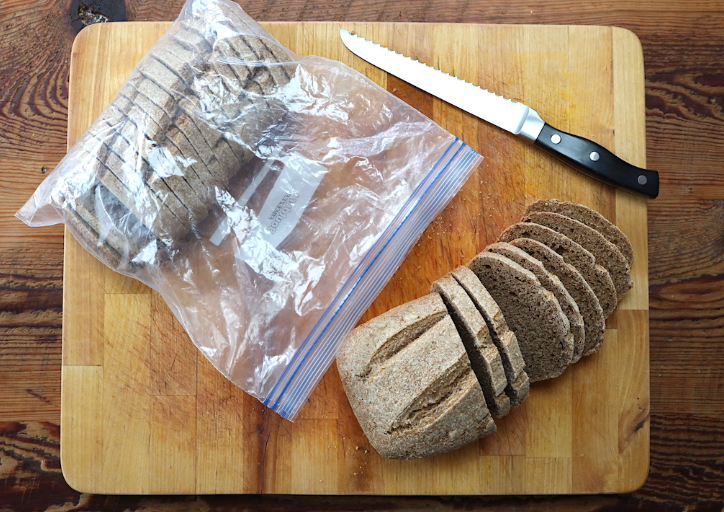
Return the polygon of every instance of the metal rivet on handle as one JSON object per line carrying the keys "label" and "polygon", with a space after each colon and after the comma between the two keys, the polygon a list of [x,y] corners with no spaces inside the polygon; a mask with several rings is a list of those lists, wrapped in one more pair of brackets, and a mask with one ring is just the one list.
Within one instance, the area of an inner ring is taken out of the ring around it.
{"label": "metal rivet on handle", "polygon": [[561,142],[561,138],[560,135],[556,134],[555,134],[551,136],[551,142],[554,144],[558,144]]}
{"label": "metal rivet on handle", "polygon": [[594,151],[589,155],[591,160],[594,161],[598,161],[600,157],[599,153],[598,153]]}
{"label": "metal rivet on handle", "polygon": [[640,185],[646,185],[647,181],[647,180],[646,176],[640,174],[637,180]]}

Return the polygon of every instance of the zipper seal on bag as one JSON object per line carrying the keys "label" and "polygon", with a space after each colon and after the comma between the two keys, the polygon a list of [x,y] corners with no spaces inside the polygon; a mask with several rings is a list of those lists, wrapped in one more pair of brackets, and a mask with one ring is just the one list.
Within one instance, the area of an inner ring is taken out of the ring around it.
{"label": "zipper seal on bag", "polygon": [[294,355],[292,359],[263,403],[291,421],[296,416],[315,386],[331,363],[339,347],[357,322],[395,272],[413,245],[425,229],[459,190],[483,158],[456,137],[443,155],[416,188],[410,198],[350,276]]}

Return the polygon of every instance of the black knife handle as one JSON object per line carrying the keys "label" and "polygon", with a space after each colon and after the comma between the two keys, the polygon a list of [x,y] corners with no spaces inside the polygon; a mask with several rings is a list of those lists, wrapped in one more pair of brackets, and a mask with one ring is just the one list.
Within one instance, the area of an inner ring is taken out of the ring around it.
{"label": "black knife handle", "polygon": [[659,192],[659,179],[658,172],[637,167],[626,162],[605,148],[596,143],[584,138],[558,130],[546,123],[534,143],[574,167],[597,179],[617,187],[627,189],[635,193],[652,198],[656,198]]}

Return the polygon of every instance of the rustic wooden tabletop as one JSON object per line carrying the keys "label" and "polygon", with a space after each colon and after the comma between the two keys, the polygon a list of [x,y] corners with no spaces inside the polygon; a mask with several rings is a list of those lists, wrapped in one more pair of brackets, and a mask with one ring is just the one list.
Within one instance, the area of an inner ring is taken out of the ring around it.
{"label": "rustic wooden tabletop", "polygon": [[593,2],[502,0],[430,0],[422,3],[412,0],[293,0],[241,1],[242,7],[258,21],[319,21],[329,20],[617,25],[632,30],[643,43],[646,80],[647,152],[649,167],[661,172],[661,195],[649,204],[651,391],[651,467],[648,482],[634,494],[578,497],[417,498],[413,497],[298,497],[280,496],[172,497],[98,496],[75,493],[63,480],[59,462],[59,440],[63,246],[62,227],[28,229],[12,215],[65,153],[69,59],[74,37],[84,25],[95,21],[173,20],[184,0],[1,0],[0,17],[0,510],[238,510],[387,510],[391,509],[596,510],[722,510],[724,501],[724,292],[724,59],[724,0],[683,1],[663,0]]}

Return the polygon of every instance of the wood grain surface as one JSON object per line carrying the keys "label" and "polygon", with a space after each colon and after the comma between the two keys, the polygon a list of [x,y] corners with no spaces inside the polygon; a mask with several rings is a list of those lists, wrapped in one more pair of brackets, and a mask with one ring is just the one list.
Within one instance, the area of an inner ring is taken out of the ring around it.
{"label": "wood grain surface", "polygon": [[[604,213],[628,235],[637,257],[631,272],[635,284],[608,322],[604,347],[554,380],[532,386],[530,399],[497,423],[497,434],[452,453],[417,461],[389,461],[377,455],[362,432],[344,394],[336,368],[331,368],[292,425],[226,381],[195,349],[157,293],[101,265],[66,233],[61,426],[61,461],[65,478],[78,491],[110,493],[464,494],[538,494],[628,492],[640,487],[648,474],[649,422],[648,291],[646,200],[612,188],[573,171],[532,146],[398,80],[351,54],[338,38],[340,27],[362,34],[384,45],[538,108],[542,117],[557,127],[597,140],[636,165],[645,166],[643,66],[640,44],[632,32],[604,27],[519,25],[318,23],[264,23],[264,27],[291,51],[341,60],[429,114],[431,118],[487,157],[484,162],[429,227],[362,319],[368,319],[428,293],[432,282],[471,259],[523,214],[526,204],[551,197],[583,203]],[[82,32],[74,43],[71,69],[68,141],[73,144],[107,105],[128,74],[169,24],[161,23],[98,24]]]}
{"label": "wood grain surface", "polygon": [[[662,172],[661,197],[649,203],[651,370],[651,471],[645,486],[633,494],[583,497],[428,498],[240,496],[212,497],[153,497],[88,495],[75,492],[61,478],[59,458],[60,335],[62,288],[62,228],[28,229],[11,216],[65,153],[69,52],[79,20],[79,2],[68,0],[5,0],[0,5],[0,167],[0,426],[0,507],[9,510],[420,510],[488,509],[493,510],[720,510],[724,505],[724,472],[722,468],[724,399],[719,391],[724,383],[724,358],[721,296],[724,213],[721,162],[724,158],[724,78],[724,4],[721,0],[614,2],[493,0],[474,4],[462,1],[286,1],[240,2],[255,19],[281,21],[345,20],[616,25],[633,30],[643,43],[646,82],[646,116],[648,165]],[[180,0],[127,0],[125,13],[130,20],[173,20],[183,4]],[[88,2],[88,8],[117,21],[107,2]]]}

